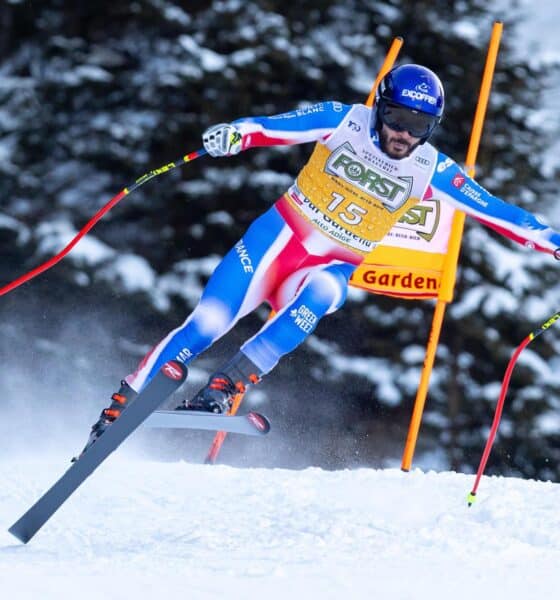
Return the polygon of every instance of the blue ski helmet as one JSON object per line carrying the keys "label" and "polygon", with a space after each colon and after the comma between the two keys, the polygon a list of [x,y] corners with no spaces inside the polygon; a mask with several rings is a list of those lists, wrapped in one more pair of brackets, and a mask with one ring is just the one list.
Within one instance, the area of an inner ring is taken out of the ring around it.
{"label": "blue ski helmet", "polygon": [[376,126],[379,131],[383,123],[396,130],[406,130],[415,137],[420,138],[420,143],[426,142],[440,121],[444,111],[444,91],[440,79],[429,69],[417,64],[409,64],[393,68],[381,81],[376,94],[377,114]]}

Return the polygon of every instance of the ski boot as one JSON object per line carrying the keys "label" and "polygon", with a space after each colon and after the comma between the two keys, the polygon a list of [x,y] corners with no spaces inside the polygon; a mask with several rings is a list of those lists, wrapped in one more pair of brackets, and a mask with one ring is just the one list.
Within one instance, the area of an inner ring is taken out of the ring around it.
{"label": "ski boot", "polygon": [[259,369],[240,351],[234,358],[219,371],[211,376],[206,386],[202,389],[190,400],[185,399],[175,410],[187,410],[211,412],[220,414],[229,412],[232,406],[234,397],[239,393],[244,393],[249,385],[258,383],[260,380]]}
{"label": "ski boot", "polygon": [[92,427],[89,438],[85,446],[80,455],[84,454],[91,446],[115,420],[119,417],[121,413],[126,407],[138,394],[123,380],[121,383],[121,387],[118,392],[114,393],[111,397],[112,403],[102,411],[98,421]]}

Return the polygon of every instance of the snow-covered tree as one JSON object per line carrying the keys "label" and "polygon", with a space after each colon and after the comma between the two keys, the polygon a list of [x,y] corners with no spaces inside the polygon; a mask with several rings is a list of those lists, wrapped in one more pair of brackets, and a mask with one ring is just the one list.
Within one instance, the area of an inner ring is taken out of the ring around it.
{"label": "snow-covered tree", "polygon": [[[75,2],[60,0],[13,1],[0,4],[0,193],[1,278],[6,282],[54,254],[110,198],[140,175],[200,147],[200,134],[208,125],[246,115],[279,112],[327,98],[349,103],[364,100],[394,35],[406,39],[399,61],[422,63],[439,73],[447,92],[447,113],[433,143],[463,163],[492,23],[499,15],[484,1],[312,0],[290,3],[273,0],[213,0],[209,2],[158,0]],[[276,199],[310,154],[310,146],[256,150],[224,161],[201,160],[161,176],[124,199],[61,265],[1,300],[0,346],[6,367],[0,377],[8,399],[27,389],[30,402],[47,392],[65,405],[74,399],[77,385],[86,405],[97,408],[116,383],[167,330],[185,318],[218,258],[235,242],[252,219]],[[283,463],[337,465],[399,460],[428,336],[432,309],[429,303],[406,302],[354,292],[343,310],[323,321],[312,339],[283,362],[261,387],[268,400],[267,411],[286,435]],[[527,333],[555,310],[557,266],[548,258],[526,251],[467,221],[455,301],[447,312],[419,445],[419,456],[439,451],[440,465],[471,470],[478,462],[509,354]],[[554,66],[532,62],[516,51],[516,23],[510,6],[477,167],[478,180],[502,198],[554,218],[554,164],[545,153],[553,132],[547,129],[542,107],[547,74]],[[493,466],[537,477],[558,477],[558,385],[554,377],[559,338],[553,329],[527,350],[514,375]],[[266,310],[247,319],[198,364],[208,370],[266,318]],[[302,415],[312,412],[317,421],[313,431],[304,428]],[[63,365],[73,365],[72,378]]]}

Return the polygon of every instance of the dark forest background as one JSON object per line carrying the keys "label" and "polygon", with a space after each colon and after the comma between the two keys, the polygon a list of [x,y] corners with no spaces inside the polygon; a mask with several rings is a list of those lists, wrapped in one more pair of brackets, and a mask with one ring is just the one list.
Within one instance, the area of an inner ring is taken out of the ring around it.
{"label": "dark forest background", "polygon": [[[57,253],[103,204],[142,174],[201,147],[201,132],[211,124],[247,115],[272,114],[329,98],[348,103],[364,101],[393,37],[406,40],[398,61],[422,63],[439,73],[447,93],[446,115],[433,143],[460,162],[464,160],[493,20],[507,17],[477,168],[477,179],[496,194],[560,224],[560,211],[555,214],[557,171],[543,167],[548,145],[558,133],[537,118],[556,66],[533,61],[518,48],[515,1],[497,15],[483,0],[378,1],[366,0],[280,2],[275,0],[170,1],[162,0],[111,1],[15,0],[0,2],[0,284],[6,283]],[[124,199],[63,262],[40,277],[0,299],[0,403],[17,437],[38,449],[67,434],[83,438],[123,376],[132,370],[148,348],[187,316],[212,268],[252,221],[282,193],[312,150],[307,146],[254,150],[226,160],[202,159],[154,179]],[[283,362],[246,401],[271,417],[275,429],[266,441],[229,440],[222,457],[225,462],[299,467],[394,466],[400,461],[434,306],[353,292],[343,310],[323,321],[312,339]],[[468,219],[461,254],[455,301],[447,311],[415,462],[425,468],[471,471],[477,466],[492,418],[502,376],[512,351],[530,331],[557,310],[558,266],[549,258],[513,245]],[[553,329],[528,348],[513,375],[503,421],[488,472],[560,480],[558,335]],[[193,390],[266,319],[264,306],[196,362],[189,390]],[[163,456],[201,458],[193,449],[194,439],[202,448],[212,437],[143,436],[147,444]]]}

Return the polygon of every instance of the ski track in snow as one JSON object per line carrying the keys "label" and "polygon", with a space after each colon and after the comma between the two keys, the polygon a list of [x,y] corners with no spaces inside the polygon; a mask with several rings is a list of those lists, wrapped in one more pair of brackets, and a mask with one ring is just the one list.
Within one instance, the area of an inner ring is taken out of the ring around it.
{"label": "ski track in snow", "polygon": [[0,462],[0,596],[9,600],[160,598],[284,599],[289,595],[326,599],[497,599],[552,598],[560,559],[559,484],[493,477],[482,479],[476,504],[468,509],[466,497],[474,482],[474,475],[413,471],[360,469],[343,471],[264,469],[131,460],[113,456],[93,474],[27,545],[22,545],[6,530],[62,473],[65,467],[62,459]]}

